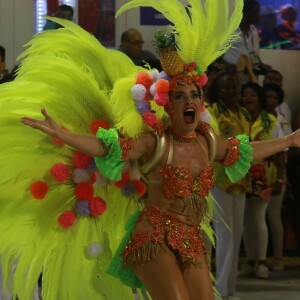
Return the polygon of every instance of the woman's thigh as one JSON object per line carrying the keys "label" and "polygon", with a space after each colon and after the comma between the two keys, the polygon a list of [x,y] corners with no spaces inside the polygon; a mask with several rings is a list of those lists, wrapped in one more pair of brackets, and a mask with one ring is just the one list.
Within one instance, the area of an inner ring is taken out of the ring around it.
{"label": "woman's thigh", "polygon": [[[182,273],[178,264],[178,262],[174,254],[171,250],[167,248],[166,251],[162,251],[158,256],[152,259],[152,260],[141,266],[136,266],[133,268],[137,276],[142,282],[147,290],[150,294],[153,300],[192,300],[189,296],[185,282],[184,282]],[[198,297],[197,299],[203,299]]]}
{"label": "woman's thigh", "polygon": [[183,278],[187,288],[190,300],[212,300],[214,299],[212,283],[207,263],[203,253],[203,262],[201,267],[193,267],[191,266],[183,268]]}

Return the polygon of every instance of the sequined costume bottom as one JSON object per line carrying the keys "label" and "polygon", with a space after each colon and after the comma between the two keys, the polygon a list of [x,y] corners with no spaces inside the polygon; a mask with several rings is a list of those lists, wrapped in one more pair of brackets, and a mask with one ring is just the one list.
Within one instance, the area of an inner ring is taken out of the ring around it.
{"label": "sequined costume bottom", "polygon": [[160,253],[168,248],[174,253],[179,263],[186,265],[186,266],[201,267],[203,260],[203,253],[205,258],[207,257],[207,252],[202,238],[200,234],[200,226],[184,224],[174,217],[155,206],[151,206],[143,211],[136,223],[136,229],[133,233],[129,242],[122,253],[124,267],[131,267],[135,265],[143,265],[153,259]]}

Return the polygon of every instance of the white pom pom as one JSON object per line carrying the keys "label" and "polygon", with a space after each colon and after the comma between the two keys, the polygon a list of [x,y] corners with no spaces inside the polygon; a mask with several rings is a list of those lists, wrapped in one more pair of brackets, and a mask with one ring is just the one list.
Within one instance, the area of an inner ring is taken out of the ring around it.
{"label": "white pom pom", "polygon": [[77,168],[73,171],[72,178],[73,176],[73,181],[76,183],[86,182],[90,180],[90,175],[88,171],[89,170],[78,168]]}
{"label": "white pom pom", "polygon": [[93,243],[89,245],[86,251],[87,251],[88,256],[92,258],[95,258],[102,254],[103,250],[103,248],[101,244],[97,243]]}
{"label": "white pom pom", "polygon": [[141,84],[137,84],[135,85],[131,88],[132,98],[137,101],[141,101],[145,99],[146,93],[147,92],[145,86]]}
{"label": "white pom pom", "polygon": [[200,121],[204,122],[205,123],[210,123],[211,119],[211,117],[210,113],[206,110],[205,111],[200,113]]}
{"label": "white pom pom", "polygon": [[168,73],[166,73],[163,71],[159,73],[157,77],[157,81],[158,80],[162,79],[169,80],[169,76],[166,74]]}
{"label": "white pom pom", "polygon": [[153,83],[150,88],[150,92],[153,97],[156,93],[156,83]]}
{"label": "white pom pom", "polygon": [[96,180],[93,185],[95,186],[93,187],[103,187],[107,185],[108,183],[107,177],[106,179],[101,173],[97,172],[95,172],[96,176]]}
{"label": "white pom pom", "polygon": [[153,81],[153,82],[156,81],[159,74],[159,71],[157,70],[152,70],[149,74]]}

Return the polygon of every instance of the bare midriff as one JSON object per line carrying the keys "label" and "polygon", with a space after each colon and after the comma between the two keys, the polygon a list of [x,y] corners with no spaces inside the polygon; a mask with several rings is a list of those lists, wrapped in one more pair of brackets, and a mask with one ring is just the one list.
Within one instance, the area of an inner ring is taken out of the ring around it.
{"label": "bare midriff", "polygon": [[186,206],[185,198],[180,198],[170,199],[165,196],[161,185],[157,184],[148,184],[148,198],[146,202],[145,208],[152,206],[155,206],[173,216],[181,222],[190,225],[198,225],[201,223],[203,214],[204,213],[203,209],[206,209],[206,201],[204,197],[198,200],[202,202],[198,205],[194,205],[189,207]]}

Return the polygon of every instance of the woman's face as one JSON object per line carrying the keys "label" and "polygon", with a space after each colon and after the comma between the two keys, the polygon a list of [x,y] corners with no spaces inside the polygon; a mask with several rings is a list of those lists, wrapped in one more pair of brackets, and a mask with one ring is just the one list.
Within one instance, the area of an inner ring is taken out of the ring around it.
{"label": "woman's face", "polygon": [[255,90],[250,87],[248,87],[244,89],[242,95],[242,104],[244,108],[248,110],[249,113],[260,111],[260,105],[259,96]]}
{"label": "woman's face", "polygon": [[276,92],[272,90],[267,90],[266,95],[267,108],[271,110],[273,110],[278,106],[279,102],[279,98]]}
{"label": "woman's face", "polygon": [[202,104],[201,95],[199,89],[193,84],[191,85],[179,85],[176,91],[170,93],[171,107],[169,113],[172,124],[172,128],[179,134],[184,135],[188,134],[194,131],[198,124],[200,115],[200,111]]}
{"label": "woman's face", "polygon": [[240,86],[237,77],[233,75],[226,75],[219,79],[218,90],[219,98],[226,104],[228,105],[230,103],[237,104],[239,103],[240,95]]}

